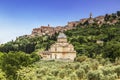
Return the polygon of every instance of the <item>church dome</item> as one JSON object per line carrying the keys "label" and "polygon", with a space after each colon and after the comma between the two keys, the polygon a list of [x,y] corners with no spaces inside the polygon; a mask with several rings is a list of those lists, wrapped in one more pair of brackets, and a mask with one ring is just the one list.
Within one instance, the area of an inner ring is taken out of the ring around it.
{"label": "church dome", "polygon": [[58,38],[67,38],[65,34],[63,33],[59,33]]}

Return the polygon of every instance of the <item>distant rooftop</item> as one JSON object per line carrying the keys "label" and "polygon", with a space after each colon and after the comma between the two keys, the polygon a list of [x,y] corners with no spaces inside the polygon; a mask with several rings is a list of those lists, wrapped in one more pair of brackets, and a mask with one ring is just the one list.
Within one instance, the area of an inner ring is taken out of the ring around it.
{"label": "distant rooftop", "polygon": [[65,34],[63,33],[59,33],[58,38],[67,38]]}

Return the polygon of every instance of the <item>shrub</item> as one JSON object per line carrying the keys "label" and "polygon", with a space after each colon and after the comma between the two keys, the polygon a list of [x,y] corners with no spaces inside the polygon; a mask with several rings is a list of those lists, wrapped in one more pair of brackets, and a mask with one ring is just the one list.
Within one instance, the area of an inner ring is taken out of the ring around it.
{"label": "shrub", "polygon": [[79,63],[76,63],[74,67],[75,67],[75,70],[79,69],[80,65]]}
{"label": "shrub", "polygon": [[80,62],[82,62],[86,60],[88,58],[85,56],[80,56],[76,57],[75,61]]}
{"label": "shrub", "polygon": [[65,72],[66,72],[66,76],[69,76],[72,72],[73,74],[73,70],[71,69],[66,69]]}
{"label": "shrub", "polygon": [[55,80],[55,77],[51,76],[46,76],[46,80]]}
{"label": "shrub", "polygon": [[117,78],[117,74],[115,72],[114,74],[104,75],[105,76],[101,77],[101,80],[116,80]]}
{"label": "shrub", "polygon": [[73,80],[77,80],[77,77],[75,73],[73,73],[70,75],[70,79]]}
{"label": "shrub", "polygon": [[6,77],[5,73],[0,69],[0,80],[7,80]]}
{"label": "shrub", "polygon": [[95,61],[91,62],[91,67],[93,70],[97,70],[99,65],[99,62],[94,60]]}
{"label": "shrub", "polygon": [[65,72],[66,71],[62,70],[59,72],[59,76],[62,80],[65,76]]}
{"label": "shrub", "polygon": [[108,57],[107,59],[102,58],[100,62],[103,66],[110,64],[111,64],[111,63]]}
{"label": "shrub", "polygon": [[22,67],[21,69],[17,71],[17,79],[15,80],[37,80],[37,78],[36,73],[34,68],[26,67]]}
{"label": "shrub", "polygon": [[104,69],[102,69],[104,75],[114,74],[114,67],[104,67]]}
{"label": "shrub", "polygon": [[38,69],[39,73],[43,75],[46,75],[48,70],[47,67],[43,67],[43,68]]}
{"label": "shrub", "polygon": [[115,59],[115,63],[116,65],[120,65],[120,57]]}
{"label": "shrub", "polygon": [[117,67],[116,65],[115,71],[117,74],[118,78],[120,78],[120,65],[118,65]]}
{"label": "shrub", "polygon": [[88,80],[101,80],[102,76],[103,76],[101,71],[100,70],[96,70],[94,71],[89,71],[87,75]]}
{"label": "shrub", "polygon": [[89,69],[90,71],[91,69],[90,63],[85,62],[81,64],[81,68],[84,69],[85,73],[88,73]]}
{"label": "shrub", "polygon": [[77,77],[81,80],[82,79],[85,77],[85,73],[84,69],[78,69],[76,72]]}
{"label": "shrub", "polygon": [[54,71],[53,69],[51,73],[55,76],[57,76],[59,72],[57,69],[54,69]]}

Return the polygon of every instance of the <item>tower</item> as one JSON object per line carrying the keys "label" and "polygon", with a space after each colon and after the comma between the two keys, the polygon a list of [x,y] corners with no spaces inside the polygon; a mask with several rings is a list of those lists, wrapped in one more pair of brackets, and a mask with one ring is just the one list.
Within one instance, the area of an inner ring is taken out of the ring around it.
{"label": "tower", "polygon": [[92,18],[92,13],[90,13],[90,17],[88,18]]}
{"label": "tower", "polygon": [[67,38],[65,34],[62,32],[60,33],[59,33],[57,41],[60,42],[67,42]]}
{"label": "tower", "polygon": [[50,27],[49,23],[48,26],[49,27]]}

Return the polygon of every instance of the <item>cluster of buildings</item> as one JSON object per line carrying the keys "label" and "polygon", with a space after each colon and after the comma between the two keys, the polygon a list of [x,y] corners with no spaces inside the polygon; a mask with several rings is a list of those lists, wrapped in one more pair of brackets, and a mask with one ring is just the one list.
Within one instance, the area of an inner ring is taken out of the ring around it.
{"label": "cluster of buildings", "polygon": [[48,26],[42,26],[38,28],[34,28],[32,32],[31,36],[34,36],[39,35],[37,36],[50,35],[48,36],[54,35],[54,34],[59,32],[68,30],[75,29],[75,25],[76,26],[79,24],[84,24],[86,22],[90,23],[89,24],[93,23],[97,21],[98,24],[100,24],[104,22],[104,16],[100,16],[95,18],[92,18],[92,14],[91,13],[89,18],[86,18],[79,20],[81,21],[76,21],[68,22],[68,24],[64,26],[51,27],[48,23]]}
{"label": "cluster of buildings", "polygon": [[78,26],[76,25],[81,24],[81,28],[83,24],[83,28],[85,24],[93,24],[94,23],[100,25],[105,23],[112,24],[116,23],[118,21],[114,20],[111,22],[110,21],[106,22],[105,21],[105,16],[99,16],[94,18],[93,19],[92,14],[91,12],[89,18],[85,18],[78,20],[80,21],[76,21],[68,22],[68,24],[64,26],[51,27],[48,23],[48,26],[42,26],[38,28],[34,28],[32,32],[31,36],[40,35],[38,36],[46,35],[50,35],[48,36],[54,35],[54,34],[59,32],[68,30],[75,29],[75,26]]}
{"label": "cluster of buildings", "polygon": [[31,35],[32,36],[38,35],[39,36],[47,35],[51,36],[55,34],[56,33],[57,33],[68,30],[73,29],[76,27],[72,25],[74,24],[70,23],[69,22],[69,26],[63,26],[51,27],[48,23],[48,26],[42,26],[38,28],[34,28]]}

